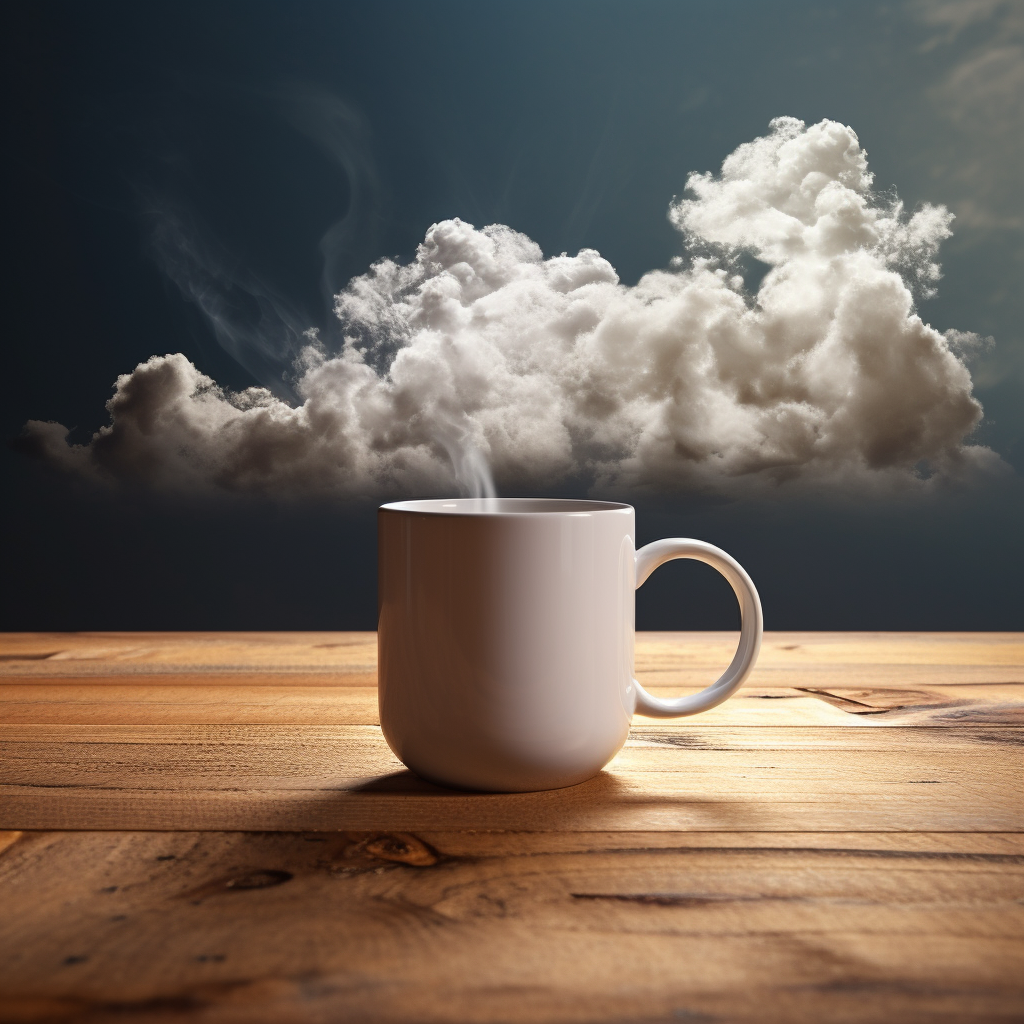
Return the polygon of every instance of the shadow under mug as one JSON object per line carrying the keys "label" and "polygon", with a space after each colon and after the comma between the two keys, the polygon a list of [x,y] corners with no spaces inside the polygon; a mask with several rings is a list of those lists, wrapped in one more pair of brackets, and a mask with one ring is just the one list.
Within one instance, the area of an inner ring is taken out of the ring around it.
{"label": "shadow under mug", "polygon": [[[755,587],[742,567],[724,551],[695,539],[664,539],[635,550],[634,508],[611,502],[524,498],[419,500],[385,504],[378,511],[379,625],[379,720],[388,745],[406,766],[430,781],[474,790],[515,792],[554,789],[577,784],[597,774],[626,742],[633,713],[667,718],[695,714],[720,704],[740,687],[754,666],[762,636],[762,611]],[[730,583],[740,604],[741,632],[737,652],[723,676],[701,693],[666,702],[649,695],[633,677],[635,591],[660,564],[677,557],[700,560],[715,567]]]}

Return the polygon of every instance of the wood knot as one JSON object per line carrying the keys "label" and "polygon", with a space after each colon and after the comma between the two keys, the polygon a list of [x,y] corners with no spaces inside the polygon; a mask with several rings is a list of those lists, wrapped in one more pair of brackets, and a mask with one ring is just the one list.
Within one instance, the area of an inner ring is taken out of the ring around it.
{"label": "wood knot", "polygon": [[387,833],[375,835],[359,844],[357,848],[358,852],[375,859],[417,867],[428,867],[437,864],[440,858],[438,852],[414,835],[402,833]]}

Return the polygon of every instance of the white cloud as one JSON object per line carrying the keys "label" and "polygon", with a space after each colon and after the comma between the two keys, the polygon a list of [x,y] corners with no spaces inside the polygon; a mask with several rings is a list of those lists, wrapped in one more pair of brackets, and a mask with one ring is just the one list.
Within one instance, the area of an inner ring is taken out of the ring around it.
{"label": "white cloud", "polygon": [[[646,274],[635,287],[621,284],[613,267],[594,250],[545,258],[534,241],[504,225],[476,228],[456,218],[433,225],[408,266],[383,259],[335,297],[346,345],[334,355],[313,341],[300,356],[294,407],[261,389],[228,394],[179,354],[153,357],[119,379],[108,407],[112,420],[85,446],[67,446],[60,425],[31,423],[30,435],[56,462],[104,477],[143,480],[155,486],[368,496],[446,491],[457,486],[455,464],[470,468],[483,455],[501,485],[544,490],[568,478],[585,481],[597,492],[700,490],[735,495],[768,485],[855,486],[926,486],[936,478],[1000,464],[992,452],[966,440],[982,416],[961,352],[966,334],[942,335],[914,312],[913,288],[927,294],[940,276],[935,256],[952,218],[942,207],[926,207],[907,219],[898,203],[873,197],[866,157],[852,129],[827,120],[813,126],[780,117],[766,136],[739,147],[723,164],[721,175],[691,175],[687,197],[672,204],[669,215],[695,254],[687,265]],[[745,251],[770,266],[755,295],[746,292],[733,258]]]}

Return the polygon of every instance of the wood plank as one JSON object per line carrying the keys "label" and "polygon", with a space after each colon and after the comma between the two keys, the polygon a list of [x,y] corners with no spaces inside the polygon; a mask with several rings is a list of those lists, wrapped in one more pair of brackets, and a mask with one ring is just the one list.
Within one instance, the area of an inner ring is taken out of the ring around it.
{"label": "wood plank", "polygon": [[1019,836],[743,836],[682,837],[601,834],[573,837],[571,850],[560,836],[474,836],[437,831],[425,834],[28,833],[0,855],[0,897],[7,911],[0,946],[0,984],[5,1022],[61,1020],[166,1022],[377,1021],[387,1022],[614,1021],[990,1021],[1019,1019],[1024,1003],[1019,957],[1024,930],[1024,863]]}
{"label": "wood plank", "polygon": [[365,661],[372,653],[375,661],[376,636],[374,632],[139,632],[3,633],[0,637],[0,653],[7,662],[46,661],[52,666],[71,661],[100,661],[138,667],[156,663],[186,667],[200,665],[275,667],[279,668],[298,665],[335,667]]}
{"label": "wood plank", "polygon": [[138,633],[0,634],[0,675],[7,677],[45,676],[74,677],[189,673],[193,674],[242,673],[255,676],[272,669],[275,673],[319,676],[376,675],[376,634],[371,632],[305,633]]}
{"label": "wood plank", "polygon": [[[150,679],[173,675],[177,685],[203,685],[229,682],[239,685],[376,685],[376,641],[374,633],[269,633],[247,634],[189,633],[83,634],[0,634],[0,678],[9,683],[19,680],[46,682],[79,678],[141,684]],[[906,688],[977,683],[1024,683],[1024,634],[774,633],[768,633],[751,684],[757,686]],[[734,633],[638,633],[636,648],[636,675],[647,686],[700,689],[727,666],[737,641]]]}
{"label": "wood plank", "polygon": [[[269,674],[265,686],[225,685],[223,676],[202,687],[162,678],[126,681],[121,676],[105,682],[54,680],[0,684],[0,724],[294,724],[378,725],[376,687],[271,685]],[[728,702],[699,717],[699,727],[754,725],[784,727],[806,725],[864,726],[919,725],[943,727],[967,724],[1024,725],[1024,685],[1004,683],[908,690],[833,687],[813,689],[748,686]],[[693,691],[653,688],[655,695],[665,697]],[[683,729],[695,723],[678,723]],[[638,715],[637,722],[649,721]]]}
{"label": "wood plank", "polygon": [[144,684],[62,682],[31,685],[23,681],[15,685],[0,685],[0,723],[45,725],[204,724],[378,725],[377,687],[333,686],[256,686],[224,685],[222,676],[216,685],[199,686],[148,682]]}
{"label": "wood plank", "polygon": [[[31,662],[0,662],[0,682],[4,685],[66,685],[78,682],[88,685],[177,685],[200,686],[216,685],[273,686],[377,686],[376,661],[372,665],[307,667],[214,666],[200,671],[156,663],[141,671],[136,667],[99,662],[66,663],[63,667]],[[954,665],[941,666],[884,664],[860,666],[793,666],[772,668],[759,664],[747,685],[762,688],[826,688],[830,687],[888,689],[924,688],[931,689],[953,686],[1024,684],[1024,670],[1016,666]],[[638,651],[635,675],[649,689],[662,687],[675,692],[701,689],[717,677],[729,660],[705,667],[680,666],[656,670],[647,669]]]}
{"label": "wood plank", "polygon": [[72,664],[64,671],[42,671],[39,665],[27,664],[21,668],[11,663],[0,664],[0,686],[127,686],[131,687],[166,686],[208,687],[229,686],[252,688],[267,686],[278,688],[291,686],[324,688],[377,687],[377,669],[375,660],[371,666],[357,666],[359,671],[333,667],[311,668],[294,667],[274,668],[243,667],[211,668],[201,671],[183,670],[180,666],[153,664],[143,672],[103,662]]}
{"label": "wood plank", "polygon": [[613,851],[744,849],[751,852],[792,850],[801,853],[816,851],[855,852],[874,857],[890,856],[897,859],[906,855],[921,856],[925,859],[946,858],[967,864],[973,854],[992,855],[991,863],[1000,863],[999,857],[1010,857],[1009,863],[1016,863],[1015,858],[1024,857],[1024,833],[854,832],[599,832],[440,831],[420,830],[416,834],[421,840],[453,856],[470,857]]}
{"label": "wood plank", "polygon": [[603,774],[578,787],[546,793],[504,795],[464,793],[429,785],[402,768],[374,726],[10,726],[4,729],[0,755],[0,828],[291,829],[396,829],[445,828],[553,830],[1014,831],[1024,829],[1020,729],[976,729],[692,728],[653,726],[636,727],[628,744]]}
{"label": "wood plank", "polygon": [[[759,661],[751,676],[749,685],[761,687],[832,687],[887,689],[930,688],[953,685],[1024,683],[1024,669],[1017,665],[919,665],[881,662],[874,664],[850,665],[771,665]],[[636,663],[636,676],[645,687],[701,688],[717,677],[728,661],[701,668],[678,666],[654,669],[646,667],[638,652]]]}
{"label": "wood plank", "polygon": [[[248,667],[278,670],[298,666],[334,668],[358,663],[375,664],[376,636],[373,632],[151,633],[0,633],[0,656],[6,664],[42,663],[43,670],[60,668],[69,662],[103,662],[137,671],[155,664],[185,668],[199,666]],[[1020,668],[1024,663],[1024,633],[850,633],[767,631],[760,656],[767,666],[812,664],[1005,665]],[[730,660],[738,634],[731,632],[638,632],[638,655],[653,669],[689,665],[712,668]]]}

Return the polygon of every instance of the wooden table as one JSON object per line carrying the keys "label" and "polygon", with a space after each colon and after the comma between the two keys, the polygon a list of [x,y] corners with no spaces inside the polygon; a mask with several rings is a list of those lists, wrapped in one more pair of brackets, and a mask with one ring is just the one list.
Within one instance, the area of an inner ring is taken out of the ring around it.
{"label": "wooden table", "polygon": [[[768,634],[757,671],[740,696],[699,718],[668,722],[637,718],[628,746],[600,777],[570,790],[510,796],[460,793],[423,783],[396,762],[377,728],[374,634],[7,634],[0,643],[0,833],[0,1017],[2,1021],[418,1022],[1007,1021],[1024,1019],[1024,857],[1021,744],[1024,737],[1024,634]],[[728,662],[734,637],[728,634],[640,634],[636,675],[660,696],[703,685]]]}

